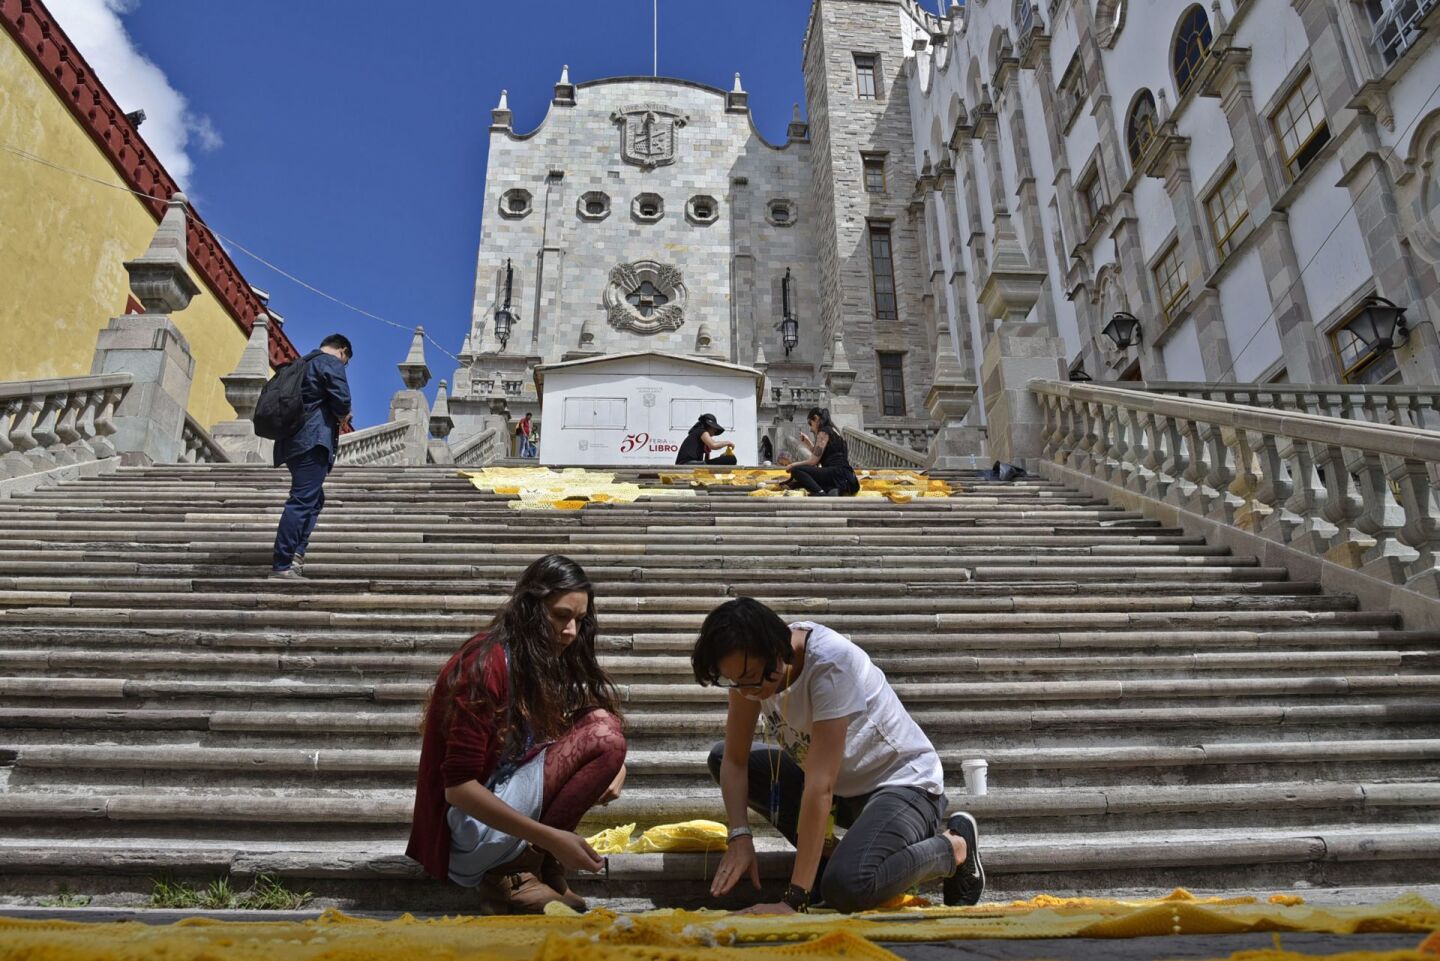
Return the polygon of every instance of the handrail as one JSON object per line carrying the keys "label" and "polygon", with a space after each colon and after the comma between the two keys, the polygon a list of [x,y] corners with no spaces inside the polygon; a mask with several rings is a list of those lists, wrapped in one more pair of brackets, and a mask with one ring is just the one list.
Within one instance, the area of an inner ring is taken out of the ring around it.
{"label": "handrail", "polygon": [[133,383],[133,374],[126,372],[77,377],[0,382],[0,401],[43,396],[47,394],[106,389],[113,387],[130,387]]}
{"label": "handrail", "polygon": [[1440,598],[1440,508],[1431,479],[1440,463],[1440,431],[1290,412],[1106,386],[1034,379],[1028,384],[1045,413],[1044,457],[1124,489],[1361,571],[1365,575]]}
{"label": "handrail", "polygon": [[867,431],[853,427],[847,427],[840,430],[849,451],[852,465],[860,469],[924,469],[927,465],[926,455],[890,442]]}
{"label": "handrail", "polygon": [[195,464],[231,463],[231,458],[205,428],[201,425],[187,412],[182,432],[183,451],[180,456],[180,463]]}
{"label": "handrail", "polygon": [[341,437],[336,460],[337,464],[356,466],[379,464],[383,465],[397,463],[404,457],[405,445],[411,426],[407,421],[393,421],[349,433]]}
{"label": "handrail", "polygon": [[452,448],[453,463],[459,466],[486,466],[502,459],[495,447],[503,435],[497,428],[491,427],[467,438]]}
{"label": "handrail", "polygon": [[1291,410],[1352,420],[1368,420],[1379,423],[1398,423],[1426,429],[1440,428],[1440,387],[1419,385],[1288,384],[1203,383],[1191,382],[1137,382],[1126,386],[1134,389],[1201,399],[1258,406],[1276,410]]}

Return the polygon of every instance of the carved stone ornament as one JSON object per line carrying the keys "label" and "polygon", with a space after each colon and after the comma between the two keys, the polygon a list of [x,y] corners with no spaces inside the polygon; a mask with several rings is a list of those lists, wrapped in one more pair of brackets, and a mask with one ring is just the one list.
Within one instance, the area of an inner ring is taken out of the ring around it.
{"label": "carved stone ornament", "polygon": [[612,114],[612,120],[621,126],[621,154],[624,162],[649,170],[676,162],[678,130],[686,125],[687,118],[661,106],[645,104],[625,107]]}
{"label": "carved stone ornament", "polygon": [[680,270],[674,266],[651,261],[637,261],[632,263],[621,263],[612,268],[603,298],[609,323],[617,329],[649,334],[676,330],[683,325],[687,293]]}

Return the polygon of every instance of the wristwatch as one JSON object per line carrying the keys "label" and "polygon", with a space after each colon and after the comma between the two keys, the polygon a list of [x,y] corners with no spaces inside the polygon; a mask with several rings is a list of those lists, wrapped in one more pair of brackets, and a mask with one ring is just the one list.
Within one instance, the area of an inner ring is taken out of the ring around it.
{"label": "wristwatch", "polygon": [[797,913],[809,913],[810,899],[810,891],[792,883],[787,886],[780,900]]}

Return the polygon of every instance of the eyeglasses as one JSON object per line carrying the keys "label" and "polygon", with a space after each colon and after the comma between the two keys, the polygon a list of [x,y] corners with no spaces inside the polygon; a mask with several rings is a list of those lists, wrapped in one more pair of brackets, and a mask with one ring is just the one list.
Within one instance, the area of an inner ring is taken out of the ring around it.
{"label": "eyeglasses", "polygon": [[[715,686],[723,689],[740,691],[749,690],[757,690],[761,688],[776,676],[776,666],[773,661],[766,664],[760,680],[753,682],[734,681],[722,677],[717,680]],[[748,672],[748,654],[745,654],[745,660],[742,664],[742,676]]]}

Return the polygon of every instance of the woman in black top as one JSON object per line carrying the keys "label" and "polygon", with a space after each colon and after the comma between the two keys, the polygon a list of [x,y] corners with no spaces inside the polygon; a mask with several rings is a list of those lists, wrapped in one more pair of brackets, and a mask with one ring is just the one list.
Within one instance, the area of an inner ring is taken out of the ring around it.
{"label": "woman in black top", "polygon": [[807,423],[815,435],[815,442],[802,433],[800,438],[810,450],[809,456],[788,466],[793,482],[813,495],[830,496],[850,496],[859,492],[859,482],[848,459],[848,448],[840,432],[831,421],[828,409],[812,407],[807,416]]}
{"label": "woman in black top", "polygon": [[733,454],[724,454],[717,456],[710,456],[710,451],[726,449],[729,445],[714,439],[725,431],[713,414],[704,413],[690,430],[686,438],[680,446],[675,463],[679,465],[734,465],[738,462]]}

